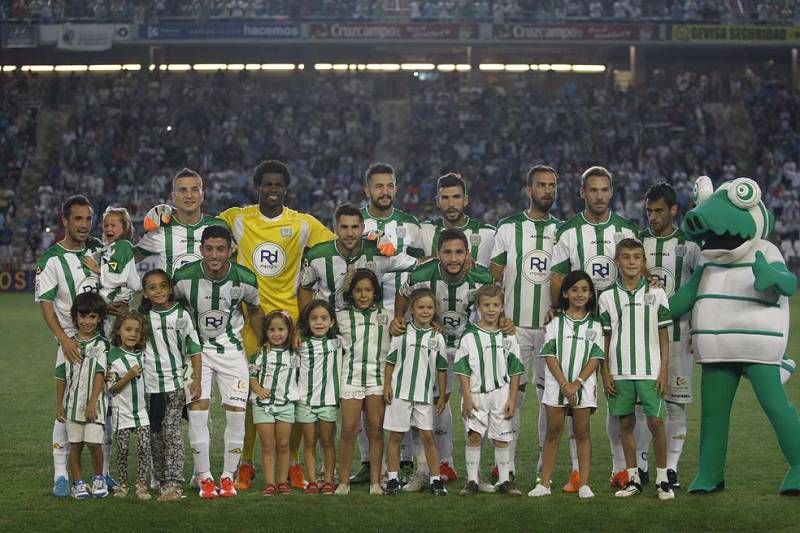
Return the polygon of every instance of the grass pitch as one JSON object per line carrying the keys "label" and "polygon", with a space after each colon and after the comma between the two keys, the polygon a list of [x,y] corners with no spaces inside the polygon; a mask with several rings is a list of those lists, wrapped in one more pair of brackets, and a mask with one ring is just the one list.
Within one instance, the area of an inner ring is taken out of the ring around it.
{"label": "grass pitch", "polygon": [[[0,470],[4,484],[0,497],[0,530],[73,531],[131,530],[280,531],[308,530],[329,531],[450,531],[531,531],[548,529],[594,531],[640,531],[733,530],[800,531],[800,499],[778,496],[777,489],[787,468],[776,439],[747,381],[742,379],[732,418],[725,491],[717,495],[691,496],[680,490],[674,502],[658,502],[651,484],[640,497],[622,501],[615,499],[607,482],[610,469],[610,454],[605,431],[605,405],[601,405],[592,421],[593,465],[591,484],[597,496],[589,502],[554,490],[554,496],[539,500],[482,494],[470,499],[457,496],[461,481],[451,484],[447,498],[435,498],[426,494],[404,494],[395,498],[369,497],[366,485],[354,486],[350,497],[304,496],[300,491],[286,497],[262,498],[258,491],[264,481],[259,474],[251,491],[230,500],[202,501],[190,490],[186,499],[179,503],[140,502],[134,498],[81,501],[50,496],[52,477],[51,435],[55,398],[52,374],[56,347],[30,294],[1,294],[0,314],[3,318],[0,340],[0,401],[2,406],[0,438]],[[517,456],[518,485],[525,493],[532,488],[535,467],[537,403],[529,395],[524,406],[522,436]],[[699,403],[689,406],[689,431],[679,475],[684,486],[688,486],[696,470]],[[463,474],[463,431],[460,419],[455,415],[455,458],[458,471]],[[563,441],[553,486],[559,488],[568,476],[567,445]],[[221,467],[221,431],[216,431],[212,443],[212,463],[215,472]],[[800,406],[800,376],[796,375],[786,384],[793,403]],[[789,353],[800,362],[800,340],[795,334],[790,338]],[[793,300],[792,331],[800,327],[800,299]],[[224,428],[223,414],[218,404],[212,409],[216,428]],[[493,456],[488,446],[482,455],[486,475]],[[456,415],[459,398],[453,397],[451,406]],[[187,453],[187,480],[192,464]]]}

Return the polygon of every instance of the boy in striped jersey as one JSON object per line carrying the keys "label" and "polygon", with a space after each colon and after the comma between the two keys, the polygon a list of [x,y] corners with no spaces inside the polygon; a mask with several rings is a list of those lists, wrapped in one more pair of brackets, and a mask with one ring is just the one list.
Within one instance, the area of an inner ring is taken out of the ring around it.
{"label": "boy in striped jersey", "polygon": [[[373,163],[365,173],[364,193],[369,203],[361,209],[367,232],[382,233],[394,246],[397,253],[402,252],[417,258],[422,257],[423,253],[420,247],[419,222],[415,217],[394,207],[394,201],[397,189],[395,170],[391,165],[384,163]],[[405,272],[384,273],[381,279],[383,298],[383,307],[391,312],[394,307],[395,296],[402,286],[407,276]],[[369,474],[369,444],[364,428],[364,417],[359,434],[359,443],[362,465],[358,472],[352,476],[352,483],[366,482]]]}
{"label": "boy in striped jersey", "polygon": [[[249,324],[260,338],[264,314],[259,305],[259,296],[255,275],[245,267],[230,261],[232,236],[224,226],[211,225],[203,231],[200,248],[203,259],[180,268],[174,273],[175,297],[185,301],[197,325],[203,349],[200,399],[189,404],[189,436],[194,450],[195,469],[202,499],[211,499],[217,496],[230,497],[237,495],[232,481],[240,458],[244,435],[245,411],[249,390],[249,369],[243,350],[242,331],[245,325],[245,320],[241,307],[242,302],[247,306]],[[218,493],[210,472],[208,416],[213,378],[216,382],[226,414],[224,465]]]}
{"label": "boy in striped jersey", "polygon": [[[69,467],[73,482],[71,493],[75,499],[104,498],[109,494],[103,472],[103,456],[101,445],[103,441],[105,417],[107,402],[104,385],[109,343],[101,334],[101,327],[106,314],[104,301],[97,293],[89,292],[77,296],[70,312],[76,331],[74,339],[78,346],[79,358],[75,364],[66,359],[63,347],[59,350],[55,370],[57,402],[56,419],[65,423],[70,444],[69,453]],[[91,490],[81,478],[81,454],[85,442],[89,450],[93,474]]]}
{"label": "boy in striped jersey", "polygon": [[[85,196],[77,195],[68,198],[62,206],[61,221],[65,231],[64,238],[44,252],[37,262],[35,286],[35,301],[40,303],[43,319],[59,344],[59,352],[69,364],[78,364],[81,360],[79,344],[74,338],[76,330],[69,312],[78,294],[99,291],[99,277],[83,264],[83,257],[101,250],[103,244],[90,236],[93,211],[91,203]],[[69,447],[66,424],[55,418],[52,435],[52,442],[54,469],[54,484],[52,492],[54,496],[66,497],[70,495],[67,466]]]}
{"label": "boy in striped jersey", "polygon": [[[549,213],[556,197],[558,175],[552,167],[537,164],[528,171],[526,188],[529,198],[529,209],[500,221],[495,239],[490,270],[496,282],[504,287],[505,297],[505,315],[513,320],[516,335],[520,348],[520,355],[527,372],[521,376],[517,405],[517,412],[513,420],[515,434],[511,444],[511,471],[515,473],[515,451],[520,429],[520,412],[524,402],[529,371],[532,367],[537,396],[540,406],[544,392],[545,363],[543,358],[535,357],[544,342],[544,327],[551,307],[550,284],[553,248],[557,231],[561,222]],[[538,421],[539,456],[537,463],[537,473],[541,470],[543,445],[547,427],[546,410],[540,407]],[[572,492],[571,485],[577,483],[577,458],[574,438],[570,438],[570,450],[573,466],[571,480],[565,488]]]}
{"label": "boy in striped jersey", "polygon": [[[409,323],[403,335],[393,338],[385,367],[384,398],[388,406],[385,414],[384,429],[391,431],[387,449],[388,477],[386,495],[395,495],[400,493],[398,474],[400,463],[400,448],[403,437],[413,427],[417,428],[424,448],[430,475],[430,490],[435,495],[447,495],[438,473],[439,459],[433,436],[434,407],[433,402],[434,382],[438,381],[438,390],[446,389],[447,359],[445,341],[442,335],[431,328],[436,309],[435,294],[428,288],[415,289],[409,298],[413,321]],[[441,415],[446,403],[445,395],[440,395],[436,405],[436,412]]]}
{"label": "boy in striped jersey", "polygon": [[[551,301],[557,301],[564,276],[574,270],[584,270],[589,274],[598,293],[613,285],[618,278],[618,270],[614,260],[616,244],[624,238],[638,238],[639,230],[632,222],[612,212],[609,207],[613,193],[612,175],[604,167],[594,166],[582,173],[580,195],[585,203],[585,210],[567,221],[559,228],[553,250],[551,285]],[[607,418],[607,431],[612,453],[612,484],[621,487],[627,482],[625,478],[625,459],[620,440],[619,418],[609,414]]]}
{"label": "boy in striped jersey", "polygon": [[201,259],[200,250],[200,240],[204,229],[210,225],[226,225],[221,219],[202,214],[202,204],[204,200],[203,183],[201,175],[185,167],[174,176],[171,197],[174,207],[164,204],[156,206],[147,213],[144,220],[144,227],[146,231],[134,249],[138,261],[147,256],[158,255],[160,259],[160,266],[171,276],[179,268],[187,264]]}
{"label": "boy in striped jersey", "polygon": [[600,318],[605,336],[605,362],[602,373],[610,414],[620,417],[620,437],[625,457],[628,480],[625,487],[616,492],[616,497],[631,497],[641,492],[641,484],[636,462],[635,411],[637,400],[642,403],[653,439],[656,456],[658,498],[664,500],[674,498],[674,492],[668,482],[666,472],[666,440],[662,418],[664,413],[663,395],[666,391],[669,353],[669,341],[667,329],[672,323],[668,302],[663,289],[650,287],[642,272],[645,265],[644,246],[635,239],[624,239],[617,244],[615,258],[620,275],[616,284],[600,295],[599,302]]}
{"label": "boy in striped jersey", "polygon": [[[440,471],[448,481],[459,479],[453,465],[452,414],[449,405],[449,396],[453,377],[452,367],[459,338],[469,323],[475,301],[475,291],[485,285],[494,285],[492,275],[486,268],[479,265],[467,270],[468,240],[460,229],[446,229],[440,235],[438,243],[438,259],[426,262],[411,273],[396,299],[391,329],[392,335],[399,336],[404,332],[407,325],[405,315],[408,309],[409,298],[414,289],[429,288],[435,294],[437,315],[443,327],[443,332],[447,343],[448,373],[446,390],[434,389],[434,398],[445,395],[445,409],[435,417],[434,423],[437,446],[442,463]],[[418,480],[421,475],[424,462],[418,452]],[[501,325],[513,331],[513,324],[506,320]]]}
{"label": "boy in striped jersey", "polygon": [[[697,265],[700,255],[700,249],[696,242],[689,241],[683,231],[676,227],[677,199],[675,190],[667,182],[658,182],[647,190],[645,197],[649,228],[641,234],[650,277],[657,277],[669,298],[689,280]],[[679,487],[677,475],[679,461],[687,433],[686,406],[692,402],[692,381],[693,359],[690,352],[689,339],[689,314],[675,321],[668,327],[669,343],[669,364],[667,389],[664,398],[666,403],[667,477],[673,488]],[[644,431],[644,415],[641,406],[637,406],[637,461],[644,472],[648,471],[646,458],[650,442],[649,431]]]}
{"label": "boy in striped jersey", "polygon": [[350,278],[357,268],[366,268],[373,271],[381,280],[386,273],[410,270],[416,266],[417,260],[403,252],[388,257],[381,254],[375,241],[364,239],[364,217],[360,210],[349,204],[342,204],[335,211],[335,230],[337,239],[318,244],[306,251],[298,295],[299,309],[303,309],[314,298],[326,299],[337,310],[344,308],[343,292],[349,285]]}
{"label": "boy in striped jersey", "polygon": [[524,372],[524,367],[519,357],[519,347],[515,337],[500,330],[500,319],[503,313],[503,290],[490,284],[482,286],[475,294],[480,319],[476,324],[468,326],[461,337],[455,358],[454,371],[459,377],[462,395],[462,405],[461,409],[465,427],[468,431],[465,455],[468,479],[460,495],[475,495],[478,491],[478,471],[480,463],[481,441],[488,434],[495,447],[495,461],[499,467],[498,490],[502,495],[521,496],[520,492],[509,478],[510,457],[508,445],[513,433],[511,420],[515,413],[517,393],[520,377]]}
{"label": "boy in striped jersey", "polygon": [[468,238],[470,254],[473,260],[484,267],[488,267],[494,244],[495,228],[470,217],[464,213],[469,202],[464,180],[458,174],[449,173],[438,178],[436,204],[442,214],[442,218],[422,222],[420,226],[420,240],[423,256],[428,257],[435,256],[438,251],[438,241],[443,230],[453,228],[463,231]]}

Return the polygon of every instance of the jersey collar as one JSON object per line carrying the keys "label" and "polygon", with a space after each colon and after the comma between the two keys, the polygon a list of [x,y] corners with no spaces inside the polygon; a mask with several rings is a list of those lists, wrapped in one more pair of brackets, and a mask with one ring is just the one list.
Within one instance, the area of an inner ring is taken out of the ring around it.
{"label": "jersey collar", "polygon": [[616,283],[619,288],[624,291],[632,294],[637,292],[641,289],[646,285],[646,280],[644,276],[641,276],[639,281],[634,289],[629,289],[623,285],[621,277],[618,278]]}
{"label": "jersey collar", "polygon": [[666,240],[675,237],[679,231],[679,229],[677,226],[673,226],[673,231],[667,235],[663,236],[659,236],[655,235],[650,227],[647,228],[647,233],[653,238]]}
{"label": "jersey collar", "polygon": [[213,279],[207,275],[203,265],[202,260],[201,261],[200,267],[203,273],[204,278],[213,283],[222,283],[226,281],[231,271],[232,267],[232,263],[229,259],[227,262],[228,267],[223,277],[219,279]]}
{"label": "jersey collar", "polygon": [[593,226],[604,226],[609,224],[614,214],[613,211],[609,210],[609,214],[607,219],[605,221],[596,223],[589,222],[584,215],[585,211],[581,211],[580,215],[586,225],[587,224]]}

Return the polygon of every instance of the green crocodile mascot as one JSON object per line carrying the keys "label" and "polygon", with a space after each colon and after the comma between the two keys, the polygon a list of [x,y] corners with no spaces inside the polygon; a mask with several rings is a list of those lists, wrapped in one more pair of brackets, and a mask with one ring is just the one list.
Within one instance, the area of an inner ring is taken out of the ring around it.
{"label": "green crocodile mascot", "polygon": [[782,494],[800,495],[800,417],[788,399],[781,381],[781,366],[789,334],[789,299],[797,290],[797,278],[786,266],[779,249],[766,239],[774,224],[774,218],[761,200],[761,190],[756,182],[748,178],[740,178],[721,184],[715,191],[709,177],[703,176],[696,181],[694,188],[695,207],[685,215],[682,227],[687,236],[701,246],[701,259],[691,278],[669,301],[673,316],[677,318],[691,311],[692,341],[696,359],[702,366],[700,452],[697,475],[689,488],[692,493],[709,493],[725,489],[724,473],[731,409],[739,381],[743,375],[749,378],[761,407],[767,415],[790,467],[779,489]]}

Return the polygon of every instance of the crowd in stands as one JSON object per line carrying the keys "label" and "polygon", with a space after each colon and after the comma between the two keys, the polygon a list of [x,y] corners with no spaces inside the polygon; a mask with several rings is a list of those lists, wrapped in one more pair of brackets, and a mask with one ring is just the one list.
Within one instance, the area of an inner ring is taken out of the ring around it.
{"label": "crowd in stands", "polygon": [[[103,76],[26,77],[23,73],[1,76],[0,149],[3,165],[0,210],[2,244],[11,238],[5,229],[26,233],[23,248],[9,253],[18,264],[34,257],[58,237],[57,207],[67,193],[87,192],[100,212],[109,204],[125,204],[138,225],[150,206],[168,199],[173,172],[187,165],[206,176],[206,212],[215,213],[229,206],[255,201],[249,173],[264,156],[287,160],[294,174],[290,205],[330,223],[335,206],[344,201],[362,203],[362,172],[376,157],[376,148],[382,136],[376,74],[299,74],[279,80],[249,73],[164,73],[156,71]],[[719,180],[744,175],[756,177],[779,221],[776,230],[791,265],[800,262],[800,134],[800,101],[772,71],[744,68],[736,72],[719,73],[654,71],[647,84],[622,91],[608,85],[602,78],[568,78],[507,74],[493,80],[488,76],[473,84],[456,74],[429,81],[414,79],[409,89],[410,121],[401,141],[408,155],[404,161],[389,161],[399,169],[399,206],[423,219],[434,214],[434,178],[448,171],[460,172],[470,184],[471,211],[491,223],[525,206],[521,180],[530,164],[545,162],[561,172],[557,214],[564,218],[582,209],[577,191],[581,170],[598,163],[611,169],[616,183],[612,208],[646,226],[642,196],[648,185],[665,177],[678,188],[680,209],[689,206],[693,178],[705,173]],[[46,166],[34,210],[14,205],[13,184],[36,146],[35,115],[21,103],[24,95],[39,94],[43,108],[60,110],[62,123]],[[709,102],[739,110],[745,122],[741,135],[731,134],[710,109]]]}
{"label": "crowd in stands", "polygon": [[168,18],[217,19],[271,18],[297,20],[334,19],[352,19],[367,20],[400,19],[446,21],[458,20],[495,22],[526,20],[541,21],[564,20],[599,20],[622,21],[632,20],[707,21],[727,23],[793,23],[800,11],[797,0],[498,0],[148,0],[94,0],[76,1],[54,0],[0,0],[0,19],[38,19],[42,21],[76,20],[128,21],[143,22]]}

